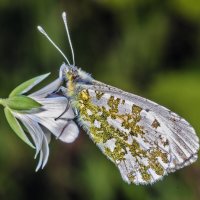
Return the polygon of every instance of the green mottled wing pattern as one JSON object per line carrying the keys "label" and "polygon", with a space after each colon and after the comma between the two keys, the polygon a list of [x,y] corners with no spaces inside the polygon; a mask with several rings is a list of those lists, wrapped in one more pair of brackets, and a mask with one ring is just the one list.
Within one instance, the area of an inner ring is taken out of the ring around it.
{"label": "green mottled wing pattern", "polygon": [[79,124],[86,130],[90,137],[101,150],[118,168],[124,180],[129,183],[142,184],[152,183],[160,179],[167,174],[192,163],[197,159],[197,152],[199,148],[199,142],[194,130],[183,118],[163,107],[153,102],[143,98],[123,91],[96,81],[95,80],[93,85],[77,85],[75,98],[73,103],[79,112]]}

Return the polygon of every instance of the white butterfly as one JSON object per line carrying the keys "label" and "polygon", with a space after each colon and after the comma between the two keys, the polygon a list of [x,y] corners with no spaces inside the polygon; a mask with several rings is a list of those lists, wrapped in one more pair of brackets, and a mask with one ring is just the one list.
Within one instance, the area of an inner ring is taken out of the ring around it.
{"label": "white butterfly", "polygon": [[75,66],[74,54],[69,34],[65,11],[62,15],[67,33],[68,38],[72,53],[73,63],[72,66],[63,53],[55,44],[41,27],[38,28],[58,50],[64,57],[68,64],[63,64],[60,69],[60,76],[66,84],[66,89],[62,90],[64,95],[69,99],[70,107],[72,107],[77,115],[77,123],[87,132],[90,137],[99,148],[118,168],[124,181],[128,183],[143,184],[153,183],[167,174],[192,163],[197,160],[197,155],[199,147],[199,140],[194,130],[187,121],[166,108],[139,96],[125,92],[119,89],[105,84],[95,80],[88,74]]}

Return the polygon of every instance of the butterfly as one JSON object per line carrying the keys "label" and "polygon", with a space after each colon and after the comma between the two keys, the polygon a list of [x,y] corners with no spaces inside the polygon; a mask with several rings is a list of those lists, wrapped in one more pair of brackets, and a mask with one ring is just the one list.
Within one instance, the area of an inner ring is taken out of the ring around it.
{"label": "butterfly", "polygon": [[154,102],[139,96],[124,91],[112,86],[103,83],[92,78],[92,76],[75,66],[74,54],[68,28],[66,14],[65,11],[62,15],[69,42],[71,49],[73,61],[72,66],[65,55],[51,39],[47,34],[42,27],[38,27],[39,31],[52,43],[63,56],[67,62],[62,65],[60,69],[60,77],[63,81],[66,87],[62,87],[62,92],[69,100],[68,108],[72,108],[76,114],[75,120],[79,126],[83,128],[90,138],[99,148],[106,157],[115,164],[119,170],[124,181],[128,183],[143,184],[153,183],[161,179],[167,174],[189,165],[197,160],[199,147],[199,140],[194,130],[188,122],[178,115],[164,107]]}

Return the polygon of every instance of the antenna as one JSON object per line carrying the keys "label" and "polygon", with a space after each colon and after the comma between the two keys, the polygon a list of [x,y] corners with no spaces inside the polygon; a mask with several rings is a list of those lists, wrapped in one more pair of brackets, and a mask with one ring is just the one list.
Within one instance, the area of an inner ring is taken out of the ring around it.
{"label": "antenna", "polygon": [[72,57],[73,62],[73,66],[75,66],[75,58],[72,44],[69,32],[69,30],[67,22],[67,17],[66,12],[63,12],[62,15],[63,20],[67,35],[70,46]]}
{"label": "antenna", "polygon": [[53,41],[44,30],[41,26],[37,26],[37,28],[49,41],[60,53],[64,58],[67,62],[68,64],[69,66],[70,64],[70,63],[66,56],[65,55],[61,50]]}

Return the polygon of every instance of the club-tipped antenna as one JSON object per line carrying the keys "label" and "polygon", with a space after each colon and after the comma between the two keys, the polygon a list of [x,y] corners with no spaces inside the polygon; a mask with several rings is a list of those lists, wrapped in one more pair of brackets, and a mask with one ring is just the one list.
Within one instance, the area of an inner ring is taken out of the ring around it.
{"label": "club-tipped antenna", "polygon": [[63,12],[62,15],[63,20],[67,35],[70,47],[72,56],[73,64],[74,67],[75,65],[75,59],[74,52],[71,40],[69,32],[69,30],[67,22],[67,17],[66,12]]}
{"label": "club-tipped antenna", "polygon": [[70,63],[66,56],[65,55],[61,50],[53,41],[44,30],[41,26],[37,26],[37,28],[49,41],[60,53],[64,58],[67,62],[68,64],[69,66],[70,64]]}

